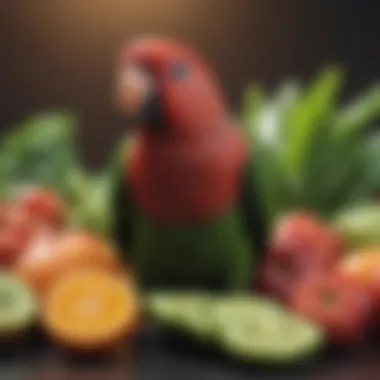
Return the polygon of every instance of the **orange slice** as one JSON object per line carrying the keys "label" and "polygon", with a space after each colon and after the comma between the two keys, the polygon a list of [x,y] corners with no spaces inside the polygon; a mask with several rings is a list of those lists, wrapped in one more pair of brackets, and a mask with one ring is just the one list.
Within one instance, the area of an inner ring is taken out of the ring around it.
{"label": "orange slice", "polygon": [[48,293],[45,300],[42,315],[43,324],[48,334],[56,341],[69,348],[89,350],[97,350],[117,345],[134,332],[139,316],[139,304],[136,290],[131,280],[99,269],[84,269],[64,277],[54,285]]}
{"label": "orange slice", "polygon": [[379,283],[380,273],[380,249],[377,247],[367,247],[349,254],[338,264],[338,273],[342,274],[342,275],[353,279],[363,286],[370,287]]}
{"label": "orange slice", "polygon": [[96,268],[116,272],[121,271],[121,266],[117,252],[111,244],[99,237],[86,231],[66,231],[57,235],[43,234],[34,238],[27,250],[16,263],[13,269],[16,276],[20,278],[32,288],[39,296],[44,297],[45,294],[54,283],[56,281],[77,269]]}

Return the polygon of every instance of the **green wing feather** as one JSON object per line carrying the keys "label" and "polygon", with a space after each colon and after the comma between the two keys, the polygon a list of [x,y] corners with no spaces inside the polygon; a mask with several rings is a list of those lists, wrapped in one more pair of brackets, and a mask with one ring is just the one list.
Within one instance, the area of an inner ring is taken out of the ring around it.
{"label": "green wing feather", "polygon": [[125,258],[129,263],[132,259],[131,254],[131,248],[134,229],[134,209],[129,186],[128,185],[128,156],[134,140],[132,137],[126,137],[122,142],[117,151],[116,156],[113,161],[111,170],[113,174],[109,195],[109,202],[111,210],[112,219],[110,231],[111,238],[117,243]]}
{"label": "green wing feather", "polygon": [[252,152],[245,165],[242,177],[242,189],[240,205],[243,223],[246,233],[255,249],[261,252],[263,252],[266,239],[266,229],[262,206],[259,197],[259,191],[257,177],[257,173],[255,172],[254,155]]}

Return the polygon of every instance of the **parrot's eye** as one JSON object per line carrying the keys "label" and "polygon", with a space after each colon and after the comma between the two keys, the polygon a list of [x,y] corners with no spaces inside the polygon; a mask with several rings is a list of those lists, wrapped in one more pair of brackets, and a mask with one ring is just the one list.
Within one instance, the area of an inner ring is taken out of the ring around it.
{"label": "parrot's eye", "polygon": [[186,77],[189,73],[189,69],[186,63],[179,61],[175,61],[170,67],[170,73],[171,77],[175,80],[180,80]]}

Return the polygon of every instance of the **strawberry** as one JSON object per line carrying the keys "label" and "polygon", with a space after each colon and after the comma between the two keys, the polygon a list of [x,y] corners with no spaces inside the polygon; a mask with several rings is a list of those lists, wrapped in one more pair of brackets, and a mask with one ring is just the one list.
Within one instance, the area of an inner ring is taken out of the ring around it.
{"label": "strawberry", "polygon": [[323,223],[319,218],[312,214],[308,213],[295,213],[282,217],[275,226],[272,234],[268,253],[264,262],[261,275],[261,284],[264,290],[278,297],[283,300],[287,300],[294,288],[299,282],[307,279],[330,271],[334,266],[341,254],[342,250],[342,245],[338,236],[326,226]]}
{"label": "strawberry", "polygon": [[21,209],[30,215],[35,219],[53,228],[58,228],[62,225],[65,213],[65,207],[63,202],[57,193],[49,189],[37,187],[31,187],[33,188],[28,188],[18,201],[19,208]]}

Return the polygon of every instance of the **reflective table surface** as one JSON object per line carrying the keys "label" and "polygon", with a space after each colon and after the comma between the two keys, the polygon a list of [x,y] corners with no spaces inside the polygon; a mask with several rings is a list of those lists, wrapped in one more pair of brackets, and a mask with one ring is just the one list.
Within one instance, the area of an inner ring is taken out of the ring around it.
{"label": "reflective table surface", "polygon": [[326,351],[318,357],[296,367],[282,368],[265,367],[242,365],[196,345],[185,342],[179,338],[171,337],[156,328],[151,327],[144,331],[131,348],[125,347],[107,356],[74,356],[48,344],[42,337],[37,334],[21,345],[3,343],[0,352],[0,380],[22,380],[26,379],[45,380],[119,380],[131,379],[152,380],[247,380],[263,379],[280,380],[284,379],[323,380],[374,380],[380,376],[380,347],[358,347],[349,351]]}

